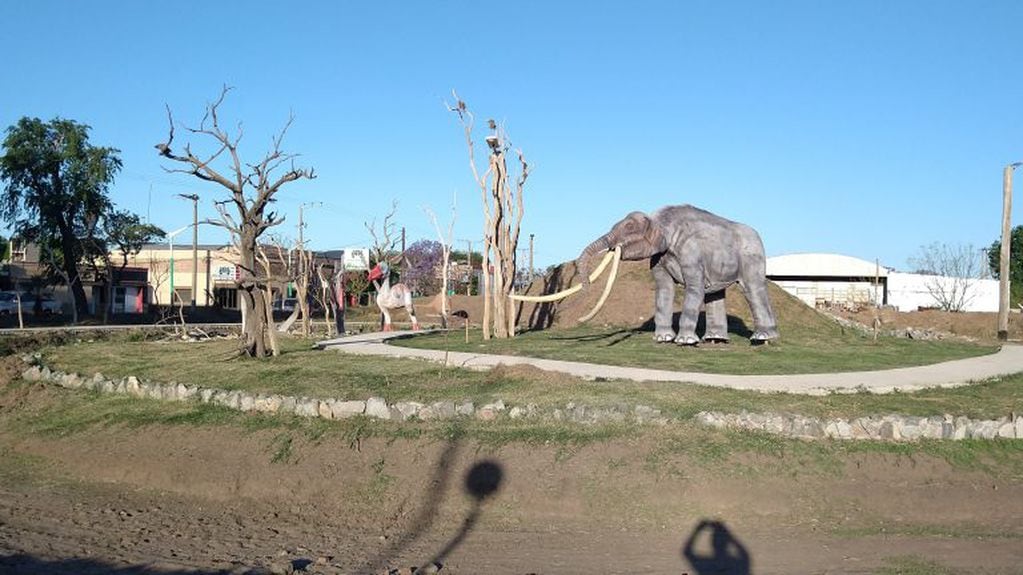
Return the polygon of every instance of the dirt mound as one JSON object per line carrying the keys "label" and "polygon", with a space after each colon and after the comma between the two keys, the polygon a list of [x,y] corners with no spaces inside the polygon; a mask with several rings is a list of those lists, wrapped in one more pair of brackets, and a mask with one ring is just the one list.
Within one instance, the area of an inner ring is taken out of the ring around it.
{"label": "dirt mound", "polygon": [[[653,330],[653,321],[655,284],[647,262],[622,262],[616,283],[605,305],[589,323],[593,325],[620,326]],[[519,326],[531,329],[563,328],[578,325],[577,319],[593,308],[602,293],[605,279],[601,278],[586,291],[556,303],[524,304],[520,307]],[[781,330],[784,334],[786,326],[800,325],[805,327],[829,325],[830,321],[769,281],[769,296]],[[753,320],[747,303],[740,287],[734,284],[726,292],[726,305],[730,332],[743,336],[752,335]],[[574,262],[568,262],[558,267],[548,276],[533,282],[525,292],[529,295],[537,295],[565,289],[579,280]],[[684,292],[677,288],[675,298],[676,326]],[[702,331],[702,322],[697,331]]]}
{"label": "dirt mound", "polygon": [[[596,326],[615,326],[653,330],[654,300],[654,282],[648,263],[644,262],[622,262],[614,288],[602,309],[588,324]],[[600,278],[586,290],[559,302],[547,303],[522,303],[517,306],[517,324],[520,329],[544,330],[569,328],[579,325],[577,320],[594,307],[603,290],[605,278]],[[831,320],[807,306],[769,281],[769,294],[781,331],[785,332],[787,326],[820,327],[833,325]],[[726,306],[730,332],[745,337],[752,334],[753,322],[748,305],[740,287],[735,284],[726,291]],[[579,282],[575,262],[566,262],[547,275],[532,282],[523,293],[527,295],[539,295],[556,292]],[[449,311],[465,311],[471,324],[480,324],[483,311],[482,296],[455,295],[449,297]],[[439,321],[440,295],[416,300],[417,313],[423,322]],[[681,307],[683,293],[680,288],[676,291],[675,308],[675,327]],[[452,327],[461,327],[463,320],[456,318],[452,321]],[[703,332],[702,314],[698,332]]]}
{"label": "dirt mound", "polygon": [[[954,336],[964,337],[985,342],[993,342],[997,340],[997,313],[971,312],[956,313],[937,310],[929,310],[902,312],[892,309],[864,309],[856,311],[836,310],[836,314],[866,325],[872,325],[875,317],[880,319],[881,328],[885,330],[930,330]],[[1023,340],[1023,316],[1018,313],[1011,313],[1009,323],[1009,340],[1014,341]]]}

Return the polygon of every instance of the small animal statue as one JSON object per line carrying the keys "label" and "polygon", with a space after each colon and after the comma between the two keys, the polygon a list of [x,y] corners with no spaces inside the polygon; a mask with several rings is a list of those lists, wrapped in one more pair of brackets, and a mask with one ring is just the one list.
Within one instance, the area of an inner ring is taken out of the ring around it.
{"label": "small animal statue", "polygon": [[404,307],[410,318],[413,330],[419,330],[420,326],[415,315],[415,311],[413,306],[411,290],[405,285],[401,283],[390,285],[390,266],[385,262],[380,262],[370,271],[368,279],[374,282],[377,291],[376,302],[384,318],[383,332],[393,331],[389,309]]}

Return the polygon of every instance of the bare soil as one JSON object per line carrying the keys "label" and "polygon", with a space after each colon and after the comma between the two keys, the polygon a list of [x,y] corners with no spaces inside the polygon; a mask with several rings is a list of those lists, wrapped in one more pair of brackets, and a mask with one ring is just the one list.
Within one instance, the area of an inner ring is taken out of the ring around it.
{"label": "bare soil", "polygon": [[[586,445],[509,445],[496,447],[455,440],[311,439],[278,431],[250,432],[230,427],[188,427],[98,428],[60,438],[16,432],[16,419],[61,401],[64,390],[36,386],[5,390],[0,399],[0,571],[19,574],[166,573],[282,573],[295,568],[312,573],[376,573],[438,561],[444,573],[779,573],[872,573],[895,558],[917,556],[962,573],[1018,573],[1023,556],[1023,486],[1019,478],[959,469],[927,456],[866,454],[850,455],[837,469],[817,467],[794,456],[730,458],[716,463],[660,449],[657,429],[633,438]],[[714,552],[712,533],[732,552]],[[700,533],[687,555],[687,540]]]}
{"label": "bare soil", "polygon": [[[833,313],[872,327],[875,317],[881,320],[881,326],[887,330],[930,330],[953,336],[963,337],[982,342],[997,342],[997,313],[968,312],[956,313],[934,310],[903,312],[888,308],[877,310],[868,308],[855,311],[837,310]],[[1018,313],[1011,313],[1009,319],[1009,339],[1013,341],[1023,340],[1023,317]]]}

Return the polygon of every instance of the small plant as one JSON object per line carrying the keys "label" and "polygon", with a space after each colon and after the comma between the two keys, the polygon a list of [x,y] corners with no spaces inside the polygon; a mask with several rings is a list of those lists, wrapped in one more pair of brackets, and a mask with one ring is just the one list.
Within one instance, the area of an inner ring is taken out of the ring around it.
{"label": "small plant", "polygon": [[291,435],[287,433],[282,433],[275,436],[271,442],[271,445],[274,450],[273,456],[271,458],[271,463],[286,463],[293,457],[293,439]]}

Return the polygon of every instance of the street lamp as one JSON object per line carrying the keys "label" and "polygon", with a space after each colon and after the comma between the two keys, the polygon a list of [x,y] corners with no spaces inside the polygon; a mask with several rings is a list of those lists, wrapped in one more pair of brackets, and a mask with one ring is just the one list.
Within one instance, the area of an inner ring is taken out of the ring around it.
{"label": "street lamp", "polygon": [[192,227],[194,226],[191,224],[170,232],[167,235],[169,242],[170,259],[169,268],[170,299],[169,303],[172,307],[175,294],[174,289],[174,237]]}
{"label": "street lamp", "polygon": [[1009,279],[1011,232],[1011,203],[1013,170],[1023,164],[1022,161],[1006,165],[1003,171],[1003,211],[999,274],[999,292],[998,339],[1005,342],[1008,338],[1008,319],[1010,292],[1009,294]]}

